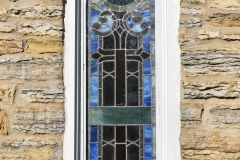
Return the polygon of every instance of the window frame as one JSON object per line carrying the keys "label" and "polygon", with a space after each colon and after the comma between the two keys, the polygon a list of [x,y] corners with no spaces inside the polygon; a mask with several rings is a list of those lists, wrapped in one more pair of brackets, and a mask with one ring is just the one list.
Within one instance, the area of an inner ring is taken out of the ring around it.
{"label": "window frame", "polygon": [[[181,159],[180,152],[180,142],[179,142],[181,123],[180,118],[180,75],[181,71],[180,60],[180,49],[178,43],[178,34],[180,6],[180,0],[156,0],[155,4],[156,16],[156,30],[155,37],[161,37],[155,39],[156,67],[156,98],[156,112],[156,126],[157,144],[156,148],[157,154],[157,160],[176,160]],[[66,160],[72,159],[77,160],[86,160],[86,132],[87,128],[86,121],[86,97],[87,99],[86,90],[86,54],[79,54],[82,53],[86,53],[86,0],[68,0],[65,5],[65,38],[64,61],[64,74],[65,96],[65,130],[63,138],[63,159]]]}

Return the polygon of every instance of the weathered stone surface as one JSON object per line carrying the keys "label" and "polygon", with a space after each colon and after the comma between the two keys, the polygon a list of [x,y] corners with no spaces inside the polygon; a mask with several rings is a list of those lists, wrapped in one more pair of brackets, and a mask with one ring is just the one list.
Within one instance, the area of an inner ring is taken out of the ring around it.
{"label": "weathered stone surface", "polygon": [[182,149],[186,151],[189,150],[191,151],[193,149],[197,151],[202,151],[201,155],[205,153],[207,155],[211,153],[210,151],[215,151],[229,153],[239,153],[240,151],[240,147],[239,143],[240,139],[240,134],[237,132],[229,134],[229,133],[217,131],[209,131],[191,130],[184,130],[183,132],[182,130],[181,141],[181,145]]}
{"label": "weathered stone surface", "polygon": [[36,39],[31,38],[28,40],[28,44],[29,48],[25,51],[28,53],[54,53],[63,52],[63,42],[60,40],[54,40],[43,38],[34,38]]}
{"label": "weathered stone surface", "polygon": [[62,148],[63,147],[58,144],[57,139],[49,138],[45,139],[27,138],[24,139],[20,138],[13,138],[3,142],[0,146],[0,159],[13,160],[34,160],[32,159],[39,160],[62,160],[62,152],[63,152]]}
{"label": "weathered stone surface", "polygon": [[181,7],[181,14],[185,14],[200,15],[205,15],[205,11],[201,8],[187,7]]}
{"label": "weathered stone surface", "polygon": [[181,106],[181,119],[182,127],[189,128],[194,128],[198,126],[201,122],[202,115],[203,109],[203,107],[202,106],[198,104],[182,103]]}
{"label": "weathered stone surface", "polygon": [[27,35],[46,36],[51,36],[60,37],[62,36],[62,32],[63,28],[62,26],[56,26],[52,24],[48,23],[45,23],[41,21],[37,21],[34,23],[30,23],[32,24],[26,23],[25,22],[22,26],[22,30],[21,28],[20,32]]}
{"label": "weathered stone surface", "polygon": [[191,18],[193,19],[181,20],[180,22],[180,26],[183,26],[189,28],[197,27],[201,27],[202,25],[202,23],[200,19],[198,18]]}
{"label": "weathered stone surface", "polygon": [[219,27],[239,27],[240,25],[240,13],[215,13],[211,15],[210,15],[207,20],[208,21],[214,26]]}
{"label": "weathered stone surface", "polygon": [[182,34],[180,35],[179,36],[179,43],[181,46],[186,45],[188,45],[195,44],[195,40],[196,41],[194,37],[192,35]]}
{"label": "weathered stone surface", "polygon": [[210,109],[210,121],[212,126],[219,128],[228,128],[226,129],[234,128],[239,129],[240,127],[240,106],[236,105],[218,104],[214,104],[216,105],[212,105]]}
{"label": "weathered stone surface", "polygon": [[205,0],[181,0],[181,2],[186,2],[196,4],[205,4]]}
{"label": "weathered stone surface", "polygon": [[12,127],[13,132],[25,132],[33,134],[37,134],[56,133],[62,133],[64,130],[64,111],[63,107],[17,107],[14,112],[13,126]]}
{"label": "weathered stone surface", "polygon": [[0,55],[6,54],[10,54],[22,52],[23,50],[23,41],[21,40],[5,39],[0,39]]}
{"label": "weathered stone surface", "polygon": [[50,85],[48,86],[41,87],[33,86],[24,86],[21,88],[21,92],[20,94],[22,99],[34,103],[62,103],[63,101],[63,86],[61,85]]}
{"label": "weathered stone surface", "polygon": [[214,81],[212,82],[208,82],[204,83],[186,82],[183,83],[184,94],[184,98],[187,99],[208,99],[212,98],[225,99],[234,99],[239,98],[240,88],[240,84],[237,83],[239,82],[229,82],[225,81],[221,82]]}
{"label": "weathered stone surface", "polygon": [[8,133],[8,122],[7,113],[5,109],[1,109],[0,107],[0,134],[5,135],[9,134]]}
{"label": "weathered stone surface", "polygon": [[186,76],[210,75],[224,75],[233,74],[238,75],[238,73],[240,69],[240,50],[235,48],[236,49],[232,48],[206,49],[197,49],[191,48],[193,49],[187,49],[182,51],[182,65],[183,65]]}
{"label": "weathered stone surface", "polygon": [[211,30],[206,30],[202,29],[199,31],[199,35],[201,35],[197,37],[202,40],[205,39],[209,39],[218,38],[220,34],[219,35],[219,31]]}
{"label": "weathered stone surface", "polygon": [[0,21],[5,22],[7,19],[7,10],[1,7],[0,8]]}
{"label": "weathered stone surface", "polygon": [[61,19],[63,14],[63,6],[50,6],[46,4],[39,4],[35,6],[23,7],[14,7],[10,9],[10,12],[11,16],[16,17],[22,17],[32,19]]}
{"label": "weathered stone surface", "polygon": [[0,32],[5,33],[10,33],[16,31],[16,27],[17,28],[15,24],[12,24],[0,23]]}
{"label": "weathered stone surface", "polygon": [[240,4],[238,0],[211,0],[210,3],[209,8],[213,8],[227,10],[233,10],[240,9]]}
{"label": "weathered stone surface", "polygon": [[15,86],[11,85],[1,85],[0,83],[0,102],[2,102],[8,104],[13,104],[14,100],[15,92],[16,89]]}
{"label": "weathered stone surface", "polygon": [[239,42],[240,38],[240,33],[228,33],[224,35],[222,39],[230,41],[234,41],[238,40]]}

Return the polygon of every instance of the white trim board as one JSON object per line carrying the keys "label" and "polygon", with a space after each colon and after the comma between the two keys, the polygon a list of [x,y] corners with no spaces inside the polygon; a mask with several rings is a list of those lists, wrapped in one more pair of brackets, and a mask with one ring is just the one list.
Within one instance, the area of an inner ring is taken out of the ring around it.
{"label": "white trim board", "polygon": [[[156,42],[156,91],[157,133],[157,160],[181,160],[180,151],[180,144],[179,140],[180,134],[180,56],[180,51],[178,43],[178,29],[180,9],[180,0],[156,0],[155,4],[156,12]],[[64,64],[65,103],[65,128],[63,144],[63,160],[74,160],[74,112],[75,74],[75,16],[75,0],[68,0],[65,9],[66,9],[65,16],[65,41]],[[86,53],[86,44],[85,40],[86,26],[86,0],[81,0],[82,5],[81,12],[82,17],[81,21],[82,27],[82,40],[81,44],[82,48],[81,53],[82,53],[81,66],[82,71],[81,73],[85,73],[86,67],[84,53]],[[81,121],[81,143],[81,147],[82,153],[84,153],[86,144],[85,143],[86,131],[85,118],[86,120],[85,111],[85,107],[86,101],[81,101],[82,110]],[[86,91],[86,75],[83,74],[81,81],[82,88],[81,93],[81,98],[86,100],[85,89]],[[82,160],[86,160],[86,154],[80,154]]]}

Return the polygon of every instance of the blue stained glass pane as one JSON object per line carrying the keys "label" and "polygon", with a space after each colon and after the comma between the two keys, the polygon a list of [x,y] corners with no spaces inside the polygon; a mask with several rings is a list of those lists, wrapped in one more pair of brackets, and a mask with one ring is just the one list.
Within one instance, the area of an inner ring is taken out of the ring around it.
{"label": "blue stained glass pane", "polygon": [[136,24],[133,28],[133,31],[136,32],[141,32],[142,31],[141,26],[140,24]]}
{"label": "blue stained glass pane", "polygon": [[98,18],[100,14],[101,13],[97,11],[92,8],[91,9],[91,27],[94,23],[98,22]]}
{"label": "blue stained glass pane", "polygon": [[108,23],[109,27],[112,27],[113,23],[113,19],[109,16],[106,16],[107,20],[107,25]]}
{"label": "blue stained glass pane", "polygon": [[97,136],[98,138],[98,126],[91,126],[91,133],[90,138],[90,142],[97,142],[98,140]]}
{"label": "blue stained glass pane", "polygon": [[143,83],[144,87],[144,106],[151,106],[151,76],[145,76],[143,77],[144,81],[144,85]]}
{"label": "blue stained glass pane", "polygon": [[143,22],[146,22],[150,24],[150,10],[148,9],[149,10],[145,10],[141,12],[141,13],[143,17]]}
{"label": "blue stained glass pane", "polygon": [[90,160],[98,160],[98,145],[96,144],[90,144]]}
{"label": "blue stained glass pane", "polygon": [[98,61],[94,60],[91,60],[91,74],[98,74]]}
{"label": "blue stained glass pane", "polygon": [[143,73],[146,74],[151,74],[151,63],[150,59],[148,59],[144,61],[143,64]]}
{"label": "blue stained glass pane", "polygon": [[126,22],[128,22],[128,26],[131,28],[134,24],[131,19],[131,17],[127,19],[129,20]]}
{"label": "blue stained glass pane", "polygon": [[92,54],[98,51],[98,38],[95,34],[91,32],[91,54]]}
{"label": "blue stained glass pane", "polygon": [[144,126],[144,142],[149,143],[152,141],[152,130],[151,126]]}
{"label": "blue stained glass pane", "polygon": [[143,37],[143,41],[144,51],[145,51],[149,53],[150,53],[150,43],[151,41],[150,36],[150,32],[149,32]]}
{"label": "blue stained glass pane", "polygon": [[102,32],[106,32],[110,30],[109,26],[105,25],[102,25],[102,27],[100,31]]}
{"label": "blue stained glass pane", "polygon": [[90,91],[91,89],[90,94],[90,105],[93,106],[98,106],[98,76],[91,76],[90,79]]}
{"label": "blue stained glass pane", "polygon": [[101,9],[106,10],[107,8],[100,2],[99,1],[98,5]]}
{"label": "blue stained glass pane", "polygon": [[144,147],[144,160],[152,160],[152,154],[151,156],[152,151],[152,147],[151,144],[145,144]]}

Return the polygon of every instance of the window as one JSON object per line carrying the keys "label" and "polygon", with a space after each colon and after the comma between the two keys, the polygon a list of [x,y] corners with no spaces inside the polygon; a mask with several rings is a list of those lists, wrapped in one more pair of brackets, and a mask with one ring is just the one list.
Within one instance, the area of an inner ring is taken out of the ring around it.
{"label": "window", "polygon": [[[127,82],[138,82],[133,84],[138,86],[144,83],[144,77],[142,83],[139,82],[141,77],[145,76],[143,67],[144,61],[152,56],[146,57],[148,53],[146,50],[141,52],[142,63],[135,59],[131,60],[125,59],[126,70],[125,81],[125,91],[126,95],[122,101],[116,101],[117,94],[115,90],[120,83],[113,86],[114,90],[110,90],[113,101],[106,101],[102,98],[102,102],[99,101],[99,88],[96,97],[98,101],[86,102],[89,98],[88,91],[87,86],[91,80],[91,76],[96,76],[95,79],[99,80],[99,75],[109,79],[115,83],[117,76],[115,72],[117,72],[116,67],[111,67],[113,62],[109,60],[96,65],[96,61],[99,62],[99,57],[94,53],[99,53],[99,48],[94,52],[89,54],[94,55],[88,62],[87,49],[86,33],[88,33],[87,21],[87,0],[80,0],[74,1],[68,0],[66,6],[66,17],[65,22],[66,26],[65,55],[65,78],[64,82],[66,87],[65,96],[66,126],[64,136],[64,159],[77,159],[86,160],[89,156],[87,150],[92,143],[94,149],[97,145],[97,152],[101,147],[101,153],[112,151],[107,155],[118,154],[115,150],[124,148],[126,156],[132,156],[127,153],[127,146],[131,146],[129,150],[133,150],[132,154],[139,153],[139,157],[144,157],[145,152],[141,155],[140,145],[137,144],[138,140],[144,143],[144,135],[144,130],[153,132],[153,128],[149,129],[153,125],[139,124],[135,123],[131,125],[119,124],[98,124],[94,123],[87,126],[87,104],[93,111],[95,115],[95,109],[99,108],[106,109],[117,109],[122,107],[130,109],[139,108],[151,108],[156,105],[156,130],[157,135],[156,140],[156,154],[157,159],[180,159],[179,139],[180,131],[179,103],[180,73],[180,63],[178,60],[179,54],[177,41],[178,19],[178,14],[179,8],[171,8],[178,5],[178,0],[162,1],[157,1],[155,6],[156,10],[156,40],[156,62],[150,65],[156,64],[156,85],[156,91],[150,91],[156,93],[156,101],[155,105],[147,106],[147,101],[144,101],[144,96],[140,96],[140,87],[133,87],[127,85]],[[129,46],[125,45],[125,51],[133,47],[135,51],[139,51],[139,46],[134,45],[136,42],[141,43],[142,41],[130,34],[125,36],[133,45]],[[135,0],[121,1],[107,0],[111,8],[126,2],[132,4]],[[101,136],[101,141],[94,139],[94,135],[105,132],[108,136]],[[90,69],[87,73],[93,73],[100,70],[102,74],[97,74],[87,75],[86,69]],[[91,71],[91,67],[87,67],[88,63],[98,67]],[[76,56],[72,56],[76,47],[77,52]],[[95,42],[101,43],[101,37]],[[141,28],[147,27],[144,22]],[[122,139],[117,136],[119,134],[123,135]],[[135,67],[127,67],[128,63]],[[74,14],[78,15],[75,22]],[[117,140],[113,145],[111,140]],[[131,101],[131,99],[138,99],[138,101]],[[101,91],[103,97],[105,92]],[[132,96],[139,98],[128,98]],[[107,117],[111,117],[115,116],[114,114]],[[151,103],[155,101],[151,98]],[[126,134],[121,134],[124,130]],[[120,28],[117,32],[121,32]],[[72,71],[76,69],[76,73]],[[131,93],[127,91],[131,89]],[[89,133],[88,137],[85,133]],[[74,38],[77,34],[77,39]],[[143,52],[146,52],[145,57]],[[115,48],[110,50],[117,50]],[[141,65],[143,71],[141,72]],[[122,29],[125,29],[123,25]],[[110,41],[111,43],[116,41]],[[151,157],[154,157],[152,153]]]}

